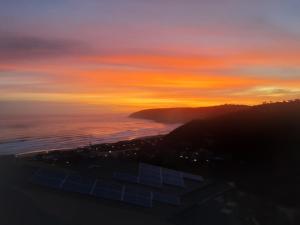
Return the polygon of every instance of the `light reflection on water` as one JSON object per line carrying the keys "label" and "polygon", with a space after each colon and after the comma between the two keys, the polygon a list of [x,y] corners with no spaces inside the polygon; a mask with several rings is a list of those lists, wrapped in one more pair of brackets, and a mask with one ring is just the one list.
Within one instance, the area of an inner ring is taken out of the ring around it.
{"label": "light reflection on water", "polygon": [[34,116],[12,117],[0,117],[0,154],[9,154],[20,153],[43,150],[57,149],[72,148],[85,145],[98,143],[113,142],[121,140],[126,140],[139,137],[164,134],[176,128],[179,125],[169,125],[143,120],[128,118],[127,115],[91,115],[87,116]]}

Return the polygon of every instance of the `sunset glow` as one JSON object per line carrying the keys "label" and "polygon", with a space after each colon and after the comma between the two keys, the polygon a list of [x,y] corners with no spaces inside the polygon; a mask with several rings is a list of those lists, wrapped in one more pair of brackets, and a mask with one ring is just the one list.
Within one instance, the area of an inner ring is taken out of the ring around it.
{"label": "sunset glow", "polygon": [[[283,6],[279,1],[240,1],[230,0],[227,4],[214,1],[176,1],[170,6],[167,1],[140,1],[132,0],[92,1],[83,5],[81,1],[48,1],[42,4],[35,0],[18,2],[24,7],[15,7],[16,1],[4,1],[0,8],[0,102],[35,102],[76,103],[86,106],[90,105],[111,110],[124,111],[155,107],[202,106],[228,103],[255,104],[265,101],[287,100],[300,97],[300,29],[299,2],[292,0],[286,1]],[[256,4],[261,4],[258,11]]]}

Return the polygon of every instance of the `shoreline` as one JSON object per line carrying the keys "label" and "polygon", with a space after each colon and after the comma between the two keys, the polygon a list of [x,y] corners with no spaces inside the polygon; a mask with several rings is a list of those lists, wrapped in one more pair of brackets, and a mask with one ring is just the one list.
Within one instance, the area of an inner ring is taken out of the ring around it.
{"label": "shoreline", "polygon": [[[92,145],[107,144],[116,143],[122,141],[129,141],[137,139],[142,139],[159,135],[165,135],[177,128],[169,125],[156,126],[154,121],[145,120],[145,127],[143,122],[139,125],[135,125],[135,120],[142,120],[140,119],[131,118],[127,115],[121,118],[120,122],[124,122],[123,119],[127,118],[134,120],[132,124],[131,120],[128,126],[125,119],[125,126],[117,124],[117,126],[109,121],[105,121],[99,120],[100,121],[87,120],[89,126],[94,127],[95,123],[100,123],[99,128],[103,122],[104,126],[105,124],[103,133],[96,134],[93,136],[90,130],[86,130],[87,134],[81,132],[77,132],[77,128],[74,128],[72,132],[62,130],[62,132],[53,135],[46,130],[46,135],[40,136],[35,134],[31,135],[21,130],[22,136],[13,133],[6,135],[6,132],[3,140],[0,144],[0,156],[12,155],[20,157],[31,155],[41,154],[45,152],[64,151],[71,151],[80,148],[86,148]],[[110,124],[107,125],[111,130],[106,131],[106,122]],[[82,126],[82,121],[79,121],[78,126]],[[149,125],[150,122],[155,125]],[[143,130],[144,128],[148,129]]]}
{"label": "shoreline", "polygon": [[154,139],[163,137],[166,134],[159,134],[161,135],[144,136],[131,139],[127,139],[114,142],[107,142],[94,144],[82,146],[80,146],[73,148],[62,148],[58,149],[40,150],[32,151],[20,153],[4,154],[0,154],[0,157],[11,156],[18,158],[22,158],[33,157],[40,155],[55,153],[59,153],[66,152],[70,153],[75,152],[79,150],[84,151],[92,150],[92,148],[102,146],[111,146],[116,145],[120,143],[136,141],[143,141],[149,139]]}

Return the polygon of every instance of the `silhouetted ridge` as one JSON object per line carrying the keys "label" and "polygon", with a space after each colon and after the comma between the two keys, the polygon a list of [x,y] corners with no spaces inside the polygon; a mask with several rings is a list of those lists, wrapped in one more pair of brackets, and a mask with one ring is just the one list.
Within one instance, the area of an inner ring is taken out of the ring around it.
{"label": "silhouetted ridge", "polygon": [[241,105],[221,105],[219,106],[200,107],[196,108],[170,108],[152,109],[148,109],[136,112],[130,115],[130,117],[135,118],[146,119],[166,123],[184,123],[196,119],[202,119],[216,116],[232,112],[243,110],[248,108],[251,106]]}
{"label": "silhouetted ridge", "polygon": [[300,101],[296,100],[291,102],[274,103],[255,106],[245,110],[224,115],[218,117],[200,120],[195,120],[184,125],[176,129],[167,136],[164,141],[175,148],[181,148],[185,146],[189,146],[193,149],[198,148],[206,148],[220,153],[231,154],[234,158],[246,160],[254,159],[256,160],[270,158],[286,157],[291,154],[296,154],[296,157],[300,158],[298,152],[293,151],[294,148],[299,148],[300,136]]}

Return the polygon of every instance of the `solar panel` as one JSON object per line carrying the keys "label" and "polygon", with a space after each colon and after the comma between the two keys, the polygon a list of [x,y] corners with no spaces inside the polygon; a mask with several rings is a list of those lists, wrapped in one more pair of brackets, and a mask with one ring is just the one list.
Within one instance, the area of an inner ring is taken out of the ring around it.
{"label": "solar panel", "polygon": [[123,186],[121,185],[113,184],[106,182],[98,180],[97,179],[97,183],[96,183],[94,188],[91,193],[93,195],[97,197],[98,197],[115,200],[121,200],[122,198]]}
{"label": "solar panel", "polygon": [[204,181],[203,177],[201,176],[188,173],[183,173],[183,178],[192,180],[197,181]]}
{"label": "solar panel", "polygon": [[181,175],[182,177],[181,172],[175,170],[164,168],[163,167],[162,173],[166,175],[172,175],[181,177]]}
{"label": "solar panel", "polygon": [[123,181],[134,183],[138,183],[138,178],[137,176],[125,173],[123,173],[115,172],[113,175],[114,178],[118,180]]}
{"label": "solar panel", "polygon": [[143,175],[145,176],[140,176],[139,179],[139,183],[145,185],[155,187],[161,188],[162,186],[162,182],[161,178],[156,177],[152,176],[147,176]]}
{"label": "solar panel", "polygon": [[62,179],[58,179],[50,178],[42,176],[36,176],[32,177],[32,182],[40,185],[59,189],[62,182]]}
{"label": "solar panel", "polygon": [[175,186],[184,187],[185,187],[185,184],[182,175],[182,173],[178,171],[167,169],[163,169],[163,173],[162,171],[163,177],[163,183],[166,184]]}
{"label": "solar panel", "polygon": [[150,186],[157,187],[161,187],[162,185],[162,171],[161,167],[151,165],[143,163],[140,163],[139,168],[139,183]]}
{"label": "solar panel", "polygon": [[153,192],[153,200],[156,201],[163,203],[166,203],[174,205],[180,205],[180,199],[179,197],[167,194],[155,192]]}
{"label": "solar panel", "polygon": [[66,176],[66,174],[62,172],[61,172],[46,170],[39,169],[32,177],[31,180],[32,182],[40,185],[58,189],[61,188],[61,185],[64,180]]}
{"label": "solar panel", "polygon": [[126,187],[124,191],[123,192],[123,197],[122,199],[124,202],[140,206],[150,208],[152,207],[152,201],[153,195],[152,197],[152,192],[138,189],[134,189]]}
{"label": "solar panel", "polygon": [[164,175],[163,178],[163,183],[169,185],[180,187],[185,187],[185,185],[184,181],[182,177],[177,177],[168,175]]}
{"label": "solar panel", "polygon": [[151,165],[143,163],[140,163],[139,166],[139,172],[140,176],[142,174],[144,174],[156,176],[160,176],[161,174],[161,167]]}
{"label": "solar panel", "polygon": [[63,190],[76,192],[84,194],[89,194],[95,181],[95,179],[86,178],[78,175],[69,175],[63,184],[62,186]]}

